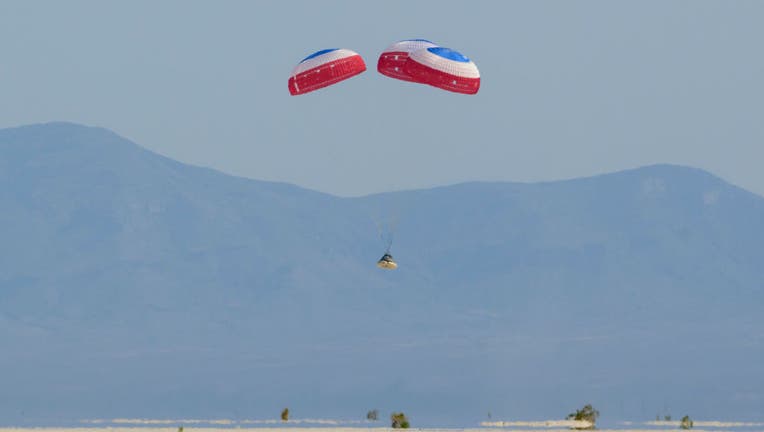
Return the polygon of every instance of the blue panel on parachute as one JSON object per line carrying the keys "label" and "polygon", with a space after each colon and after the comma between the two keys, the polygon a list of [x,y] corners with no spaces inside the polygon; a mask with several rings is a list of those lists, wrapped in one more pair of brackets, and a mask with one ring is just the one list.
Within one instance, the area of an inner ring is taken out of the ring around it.
{"label": "blue panel on parachute", "polygon": [[448,48],[440,47],[431,47],[427,49],[428,51],[443,58],[445,58],[454,61],[467,63],[470,62],[470,59],[458,52]]}
{"label": "blue panel on parachute", "polygon": [[305,61],[330,52],[338,50],[340,48],[333,48],[331,49],[326,49],[318,51],[310,55],[303,59],[300,63],[305,62]]}

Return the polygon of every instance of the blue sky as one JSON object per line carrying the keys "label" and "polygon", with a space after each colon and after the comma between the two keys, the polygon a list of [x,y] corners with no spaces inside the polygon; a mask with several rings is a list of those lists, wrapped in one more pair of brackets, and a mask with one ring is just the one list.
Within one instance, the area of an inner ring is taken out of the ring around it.
{"label": "blue sky", "polygon": [[[425,187],[471,180],[539,181],[575,177],[664,162],[701,167],[759,194],[764,194],[764,56],[760,55],[764,31],[764,1],[530,1],[522,2],[392,1],[189,2],[7,1],[0,2],[0,127],[60,120],[106,127],[154,151],[178,160],[252,178],[283,181],[339,195],[357,195],[381,191]],[[476,61],[483,80],[478,96],[465,96],[382,77],[375,70],[377,56],[389,43],[406,38],[425,38],[460,51]],[[288,96],[287,79],[293,66],[312,51],[335,47],[354,49],[365,58],[369,71],[330,88],[299,97]]]}

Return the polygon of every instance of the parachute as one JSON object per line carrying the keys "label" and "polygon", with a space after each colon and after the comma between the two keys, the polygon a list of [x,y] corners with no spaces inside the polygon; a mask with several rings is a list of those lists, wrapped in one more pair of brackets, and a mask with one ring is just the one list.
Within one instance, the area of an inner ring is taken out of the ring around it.
{"label": "parachute", "polygon": [[393,270],[397,268],[398,266],[391,255],[389,253],[385,253],[379,261],[377,262],[377,266],[383,269]]}
{"label": "parachute", "polygon": [[411,52],[425,48],[438,46],[429,40],[421,39],[409,39],[393,43],[384,50],[379,57],[377,67],[378,72],[389,77],[406,81],[418,82],[416,79],[404,71],[404,66]]}
{"label": "parachute", "polygon": [[465,94],[474,94],[478,92],[480,84],[480,76],[477,66],[469,58],[454,50],[442,47],[428,47],[411,52],[404,65],[404,72],[412,77],[415,81],[450,91]]}
{"label": "parachute", "polygon": [[366,71],[366,66],[361,56],[352,50],[335,48],[317,51],[305,58],[293,69],[292,74],[288,81],[288,87],[291,95],[299,95],[311,92],[337,83]]}

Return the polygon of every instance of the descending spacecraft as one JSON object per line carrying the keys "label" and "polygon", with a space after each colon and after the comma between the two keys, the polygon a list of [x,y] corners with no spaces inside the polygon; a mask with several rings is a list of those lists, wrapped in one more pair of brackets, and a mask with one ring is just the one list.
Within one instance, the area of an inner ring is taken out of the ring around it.
{"label": "descending spacecraft", "polygon": [[379,260],[377,263],[377,267],[384,269],[393,270],[397,268],[398,266],[397,264],[389,253],[385,253]]}

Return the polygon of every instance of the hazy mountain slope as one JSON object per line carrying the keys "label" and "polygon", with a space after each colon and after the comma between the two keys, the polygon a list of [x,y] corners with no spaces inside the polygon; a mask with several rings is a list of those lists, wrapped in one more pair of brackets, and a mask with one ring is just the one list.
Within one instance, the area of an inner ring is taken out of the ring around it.
{"label": "hazy mountain slope", "polygon": [[[420,423],[473,424],[490,411],[497,417],[560,416],[589,400],[609,419],[651,418],[666,406],[678,412],[702,413],[712,409],[732,417],[757,417],[764,402],[764,321],[761,312],[764,301],[764,200],[698,169],[661,165],[583,179],[537,184],[477,183],[356,198],[339,198],[287,185],[238,178],[172,161],[147,151],[103,129],[56,123],[0,130],[0,347],[0,415],[15,422],[112,416],[271,417],[288,404],[299,417],[360,417],[370,408],[407,410]],[[386,273],[373,267],[384,248],[374,222],[398,221],[393,252],[402,267]]]}

